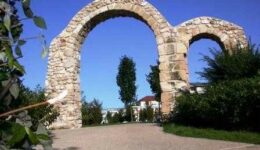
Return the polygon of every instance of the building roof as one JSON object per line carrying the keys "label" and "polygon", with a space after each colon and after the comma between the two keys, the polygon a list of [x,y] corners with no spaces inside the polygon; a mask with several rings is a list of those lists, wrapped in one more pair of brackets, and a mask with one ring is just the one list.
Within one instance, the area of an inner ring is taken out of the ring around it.
{"label": "building roof", "polygon": [[190,83],[190,86],[193,87],[205,87],[209,84],[207,83],[200,82],[196,82],[194,83]]}
{"label": "building roof", "polygon": [[142,102],[145,101],[143,102],[155,101],[155,97],[153,96],[146,96],[144,97],[137,102]]}

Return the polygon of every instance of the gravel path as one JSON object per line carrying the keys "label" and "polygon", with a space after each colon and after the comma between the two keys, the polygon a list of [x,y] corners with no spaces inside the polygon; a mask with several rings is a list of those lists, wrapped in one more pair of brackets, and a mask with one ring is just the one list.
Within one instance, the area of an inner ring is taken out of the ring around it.
{"label": "gravel path", "polygon": [[260,146],[258,145],[239,143],[205,139],[193,138],[189,138],[177,136],[170,134],[164,133],[161,128],[153,124],[127,124],[123,125],[117,125],[96,127],[92,127],[70,130],[57,130],[52,132],[55,134],[53,147],[57,150],[260,150]]}

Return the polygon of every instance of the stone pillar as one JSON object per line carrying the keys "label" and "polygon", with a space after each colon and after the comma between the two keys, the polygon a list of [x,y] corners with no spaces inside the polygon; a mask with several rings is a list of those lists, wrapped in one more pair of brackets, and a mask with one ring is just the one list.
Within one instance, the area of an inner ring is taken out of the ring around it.
{"label": "stone pillar", "polygon": [[46,84],[46,91],[48,96],[52,98],[58,95],[62,90],[68,90],[68,95],[64,98],[63,102],[55,104],[55,106],[59,111],[60,114],[56,121],[49,128],[77,128],[81,127],[82,123],[81,118],[81,104],[80,100],[79,73],[79,61],[80,57],[79,52],[80,46],[79,39],[72,36],[68,36],[66,37],[59,37],[53,40],[50,50],[49,56],[48,73]]}

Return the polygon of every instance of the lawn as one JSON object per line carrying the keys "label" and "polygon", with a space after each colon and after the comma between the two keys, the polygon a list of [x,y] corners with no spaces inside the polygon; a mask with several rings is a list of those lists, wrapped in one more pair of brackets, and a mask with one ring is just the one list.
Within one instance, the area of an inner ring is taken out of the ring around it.
{"label": "lawn", "polygon": [[185,126],[173,124],[164,124],[163,127],[164,132],[171,133],[176,135],[188,137],[192,137],[203,138],[220,140],[231,141],[247,143],[260,144],[260,133],[256,133],[243,131],[230,131],[218,130],[206,128],[198,128]]}

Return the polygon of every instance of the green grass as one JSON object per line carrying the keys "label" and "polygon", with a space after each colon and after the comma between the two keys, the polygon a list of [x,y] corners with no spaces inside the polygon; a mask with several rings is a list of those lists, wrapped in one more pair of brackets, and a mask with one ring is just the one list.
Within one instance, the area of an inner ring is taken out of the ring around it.
{"label": "green grass", "polygon": [[203,138],[220,140],[231,141],[247,143],[260,144],[260,133],[256,133],[243,131],[230,131],[218,130],[206,128],[198,128],[185,126],[173,124],[164,124],[163,127],[164,132],[171,133],[176,135],[188,137],[192,137]]}

